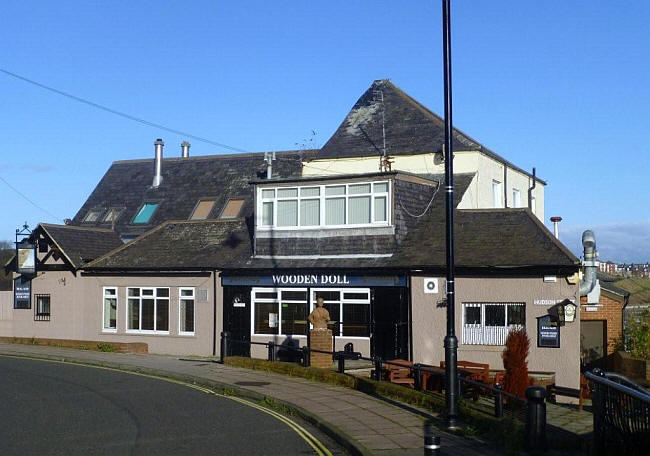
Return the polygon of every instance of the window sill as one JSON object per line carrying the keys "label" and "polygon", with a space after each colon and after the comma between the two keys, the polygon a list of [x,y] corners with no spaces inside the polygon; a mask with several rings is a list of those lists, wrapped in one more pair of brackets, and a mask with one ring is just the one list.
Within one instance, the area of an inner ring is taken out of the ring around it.
{"label": "window sill", "polygon": [[126,330],[125,334],[142,335],[170,335],[170,331],[164,331],[144,330]]}
{"label": "window sill", "polygon": [[193,332],[180,332],[179,331],[178,336],[185,337],[195,337],[196,334]]}
{"label": "window sill", "polygon": [[109,329],[104,328],[101,332],[104,333],[113,334],[117,333],[117,329]]}
{"label": "window sill", "polygon": [[272,238],[276,239],[289,238],[322,238],[340,236],[355,236],[378,235],[395,235],[395,227],[387,224],[378,225],[372,226],[345,226],[319,227],[294,227],[288,228],[284,227],[280,228],[260,227],[256,227],[255,236],[260,239],[268,239]]}

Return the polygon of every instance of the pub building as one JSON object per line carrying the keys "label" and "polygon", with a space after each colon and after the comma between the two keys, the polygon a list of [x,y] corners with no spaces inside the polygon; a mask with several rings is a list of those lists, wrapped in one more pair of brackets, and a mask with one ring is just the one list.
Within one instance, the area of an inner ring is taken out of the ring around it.
{"label": "pub building", "polygon": [[[210,356],[220,354],[220,333],[227,330],[232,340],[229,354],[266,358],[265,347],[245,343],[274,341],[279,347],[306,345],[310,327],[307,318],[321,296],[330,315],[335,351],[350,343],[365,356],[399,358],[436,365],[444,359],[443,340],[446,332],[445,279],[445,225],[442,174],[417,172],[383,166],[380,172],[364,169],[351,173],[329,173],[326,163],[332,144],[359,150],[346,136],[350,131],[348,119],[321,150],[275,152],[275,160],[262,153],[162,158],[163,141],[155,141],[155,159],[114,162],[74,218],[65,225],[40,224],[28,237],[36,252],[36,272],[29,276],[14,276],[30,283],[31,299],[13,310],[11,324],[2,326],[5,337],[144,344],[150,353]],[[561,327],[545,318],[554,310],[580,301],[579,260],[549,232],[538,217],[543,207],[486,207],[481,203],[485,172],[476,168],[455,175],[456,332],[459,340],[458,359],[489,364],[492,369],[501,369],[505,338],[512,328],[525,327],[531,340],[529,370],[553,374],[558,385],[577,389],[580,375],[580,325],[569,321]],[[401,113],[413,110],[401,123],[415,118],[413,128],[399,127],[410,138],[422,125],[428,132],[443,125],[427,111],[422,119],[414,115],[425,108],[383,84],[385,107],[398,106]],[[456,132],[458,142],[494,161],[499,157]],[[425,151],[437,151],[442,136],[428,133],[424,141],[416,144]],[[353,109],[357,114],[372,97],[365,94]],[[393,135],[390,111],[386,111],[386,135]],[[320,176],[306,166],[314,161],[324,171]],[[421,160],[429,160],[433,153],[423,151]],[[376,109],[365,112],[376,121]],[[17,271],[15,260],[6,267]],[[581,321],[579,305],[574,320]]]}

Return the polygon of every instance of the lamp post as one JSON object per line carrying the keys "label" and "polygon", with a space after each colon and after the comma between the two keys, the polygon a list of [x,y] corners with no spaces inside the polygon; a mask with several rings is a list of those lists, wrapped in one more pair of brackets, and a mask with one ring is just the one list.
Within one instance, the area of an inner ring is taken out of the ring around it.
{"label": "lamp post", "polygon": [[448,427],[456,427],[458,412],[458,393],[457,350],[458,342],[455,333],[455,296],[454,277],[455,273],[454,256],[454,199],[452,125],[451,51],[450,12],[450,0],[442,0],[443,30],[443,60],[444,82],[444,132],[446,219],[446,286],[447,308],[447,333],[444,340],[445,354],[445,395],[447,422]]}

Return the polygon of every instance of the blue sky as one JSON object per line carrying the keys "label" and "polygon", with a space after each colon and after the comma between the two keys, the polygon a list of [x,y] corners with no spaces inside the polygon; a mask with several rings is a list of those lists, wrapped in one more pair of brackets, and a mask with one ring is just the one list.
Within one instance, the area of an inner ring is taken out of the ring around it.
{"label": "blue sky", "polygon": [[[388,78],[433,110],[442,114],[441,2],[338,1],[318,2],[254,2],[66,1],[52,2],[4,1],[0,20],[1,68],[131,115],[248,151],[296,149],[315,129],[317,146],[323,144],[373,79]],[[650,163],[645,135],[650,129],[650,47],[646,31],[650,15],[649,2],[626,2],[624,7],[608,2],[497,2],[452,0],[454,125],[523,168],[535,168],[546,181],[546,215],[562,215],[561,239],[578,252],[580,232],[590,227],[596,232],[601,258],[632,262],[650,261]],[[167,155],[176,154],[185,137],[145,126],[61,97],[0,73],[0,176],[45,210],[37,209],[0,181],[0,239],[12,240],[16,226],[73,217],[113,160],[151,157],[155,138],[165,139]],[[192,155],[225,153],[229,151],[192,140]]]}

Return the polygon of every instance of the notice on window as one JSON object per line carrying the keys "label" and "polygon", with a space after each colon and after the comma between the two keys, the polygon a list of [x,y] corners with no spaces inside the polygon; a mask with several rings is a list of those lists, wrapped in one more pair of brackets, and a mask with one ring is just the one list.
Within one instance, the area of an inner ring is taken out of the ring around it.
{"label": "notice on window", "polygon": [[537,318],[537,327],[538,331],[537,346],[543,348],[560,348],[560,327],[556,322],[552,322],[550,315]]}
{"label": "notice on window", "polygon": [[274,328],[278,327],[278,314],[276,313],[269,313],[269,326],[270,328]]}

